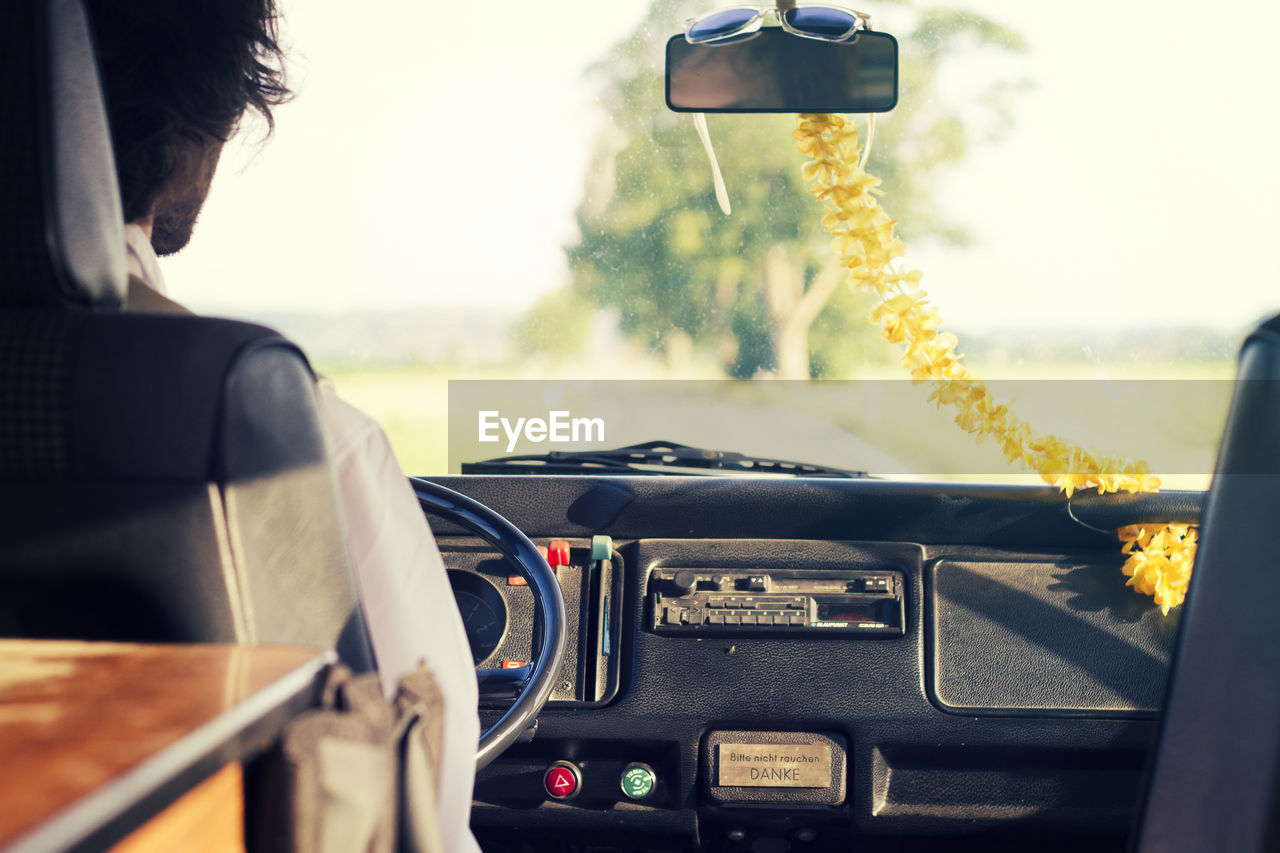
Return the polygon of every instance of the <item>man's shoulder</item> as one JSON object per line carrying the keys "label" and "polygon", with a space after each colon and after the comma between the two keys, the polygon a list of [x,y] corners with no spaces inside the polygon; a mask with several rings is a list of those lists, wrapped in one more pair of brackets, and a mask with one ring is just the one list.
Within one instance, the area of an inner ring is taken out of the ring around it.
{"label": "man's shoulder", "polygon": [[139,277],[131,274],[128,278],[128,286],[126,302],[126,311],[133,312],[183,314],[190,316],[193,312],[147,285],[145,281]]}
{"label": "man's shoulder", "polygon": [[322,376],[316,380],[320,411],[332,444],[331,450],[336,462],[360,450],[375,446],[381,451],[385,449],[389,451],[389,443],[380,425],[370,416],[341,397],[332,380]]}

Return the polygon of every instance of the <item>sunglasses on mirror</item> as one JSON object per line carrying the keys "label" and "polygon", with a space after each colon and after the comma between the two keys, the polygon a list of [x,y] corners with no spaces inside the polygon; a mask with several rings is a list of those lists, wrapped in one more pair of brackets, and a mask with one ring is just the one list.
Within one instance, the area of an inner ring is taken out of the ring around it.
{"label": "sunglasses on mirror", "polygon": [[870,15],[859,11],[826,5],[799,6],[783,9],[771,5],[736,7],[712,11],[686,20],[684,26],[684,36],[689,43],[711,45],[744,41],[756,36],[771,16],[776,19],[783,30],[797,36],[831,42],[842,42],[851,39],[862,29],[870,29]]}

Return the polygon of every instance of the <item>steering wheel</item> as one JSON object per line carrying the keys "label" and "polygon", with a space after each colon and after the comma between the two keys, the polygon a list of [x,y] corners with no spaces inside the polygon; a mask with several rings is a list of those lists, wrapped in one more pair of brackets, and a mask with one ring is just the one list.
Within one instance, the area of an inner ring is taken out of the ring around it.
{"label": "steering wheel", "polygon": [[547,701],[557,680],[566,647],[566,612],[561,588],[546,560],[524,534],[501,515],[467,496],[423,479],[410,477],[410,482],[423,511],[472,530],[514,564],[527,581],[534,598],[535,612],[540,622],[543,641],[531,665],[513,670],[477,670],[480,702],[516,699],[505,714],[481,736],[477,754],[477,769],[485,767],[536,722],[536,717]]}

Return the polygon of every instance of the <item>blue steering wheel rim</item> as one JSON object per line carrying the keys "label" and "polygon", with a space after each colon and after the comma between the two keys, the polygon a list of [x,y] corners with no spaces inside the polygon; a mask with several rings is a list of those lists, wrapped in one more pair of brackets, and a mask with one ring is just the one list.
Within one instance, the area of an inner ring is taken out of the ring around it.
{"label": "blue steering wheel rim", "polygon": [[535,612],[540,620],[543,641],[527,671],[494,671],[495,678],[510,680],[513,673],[519,674],[511,692],[519,694],[511,708],[480,738],[477,754],[477,769],[485,767],[536,722],[536,717],[549,698],[558,678],[566,647],[566,615],[563,594],[554,573],[543,556],[523,533],[504,517],[480,503],[455,491],[420,478],[410,477],[410,482],[421,507],[424,511],[472,531],[513,562],[526,580],[535,600]]}

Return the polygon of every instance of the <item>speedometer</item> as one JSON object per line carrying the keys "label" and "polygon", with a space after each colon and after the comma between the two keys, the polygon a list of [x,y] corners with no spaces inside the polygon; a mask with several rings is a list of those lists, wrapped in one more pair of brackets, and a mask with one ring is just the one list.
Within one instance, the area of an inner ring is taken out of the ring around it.
{"label": "speedometer", "polygon": [[505,620],[480,598],[470,593],[455,591],[455,596],[462,618],[475,663],[478,664],[485,659],[497,648],[505,629]]}
{"label": "speedometer", "polygon": [[490,656],[499,645],[506,631],[507,621],[506,607],[501,595],[493,585],[481,576],[467,572],[449,571],[449,576],[455,598],[464,626],[475,664],[479,664]]}

